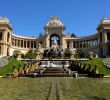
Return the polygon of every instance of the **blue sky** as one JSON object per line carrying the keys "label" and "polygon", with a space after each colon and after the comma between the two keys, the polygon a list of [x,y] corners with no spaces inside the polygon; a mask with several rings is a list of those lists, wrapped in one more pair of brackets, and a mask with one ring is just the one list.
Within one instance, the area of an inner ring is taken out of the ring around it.
{"label": "blue sky", "polygon": [[0,16],[6,16],[10,21],[13,27],[13,32],[19,35],[30,36],[38,36],[39,33],[44,33],[44,29],[43,28],[45,24],[49,21],[49,17],[52,16],[59,16],[62,22],[66,27],[66,29],[65,33],[69,33],[68,32],[72,33],[72,32],[76,34],[78,37],[83,36],[85,36],[96,33],[97,32],[96,28],[102,18],[105,17],[109,18],[110,16],[110,0],[0,0]]}

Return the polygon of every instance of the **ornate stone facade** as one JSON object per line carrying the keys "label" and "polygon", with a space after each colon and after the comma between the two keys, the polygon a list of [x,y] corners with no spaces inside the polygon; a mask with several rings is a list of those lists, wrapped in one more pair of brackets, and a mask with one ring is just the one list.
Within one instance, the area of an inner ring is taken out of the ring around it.
{"label": "ornate stone facade", "polygon": [[13,55],[13,51],[15,50],[19,50],[23,53],[25,53],[29,50],[31,49],[35,50],[38,48],[40,48],[40,51],[43,52],[46,48],[50,48],[52,45],[55,40],[59,48],[65,49],[68,48],[75,52],[77,50],[81,50],[87,53],[92,52],[93,52],[99,56],[110,56],[110,46],[108,45],[110,40],[110,19],[106,18],[103,18],[97,28],[97,33],[93,35],[89,36],[81,37],[74,37],[70,35],[67,35],[63,32],[65,31],[65,27],[60,20],[60,18],[58,17],[50,17],[50,21],[44,26],[45,33],[43,35],[36,38],[32,38],[20,36],[16,35],[12,33],[12,27],[9,23],[9,20],[6,18],[0,18],[0,57],[6,56],[9,55]]}

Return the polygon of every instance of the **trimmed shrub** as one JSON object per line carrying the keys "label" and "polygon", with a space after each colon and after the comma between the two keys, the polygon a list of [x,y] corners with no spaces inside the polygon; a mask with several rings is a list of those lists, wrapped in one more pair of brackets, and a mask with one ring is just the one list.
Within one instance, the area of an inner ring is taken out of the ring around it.
{"label": "trimmed shrub", "polygon": [[77,50],[75,54],[75,58],[87,58],[89,56],[83,52],[84,51],[78,50]]}
{"label": "trimmed shrub", "polygon": [[32,50],[29,50],[24,56],[25,59],[35,59],[36,56],[36,52]]}
{"label": "trimmed shrub", "polygon": [[95,59],[87,61],[86,64],[90,64],[93,69],[95,65],[96,67],[97,65],[97,67],[99,71],[99,73],[107,75],[108,73],[110,76],[110,69],[107,69],[105,65],[104,67],[103,60],[102,58],[95,58]]}
{"label": "trimmed shrub", "polygon": [[21,55],[21,51],[17,50],[14,50],[13,55],[13,57],[17,58],[20,53]]}

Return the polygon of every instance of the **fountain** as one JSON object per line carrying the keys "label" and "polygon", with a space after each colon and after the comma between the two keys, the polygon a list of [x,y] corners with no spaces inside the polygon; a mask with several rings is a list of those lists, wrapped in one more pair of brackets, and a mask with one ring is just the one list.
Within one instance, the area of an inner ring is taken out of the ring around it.
{"label": "fountain", "polygon": [[63,49],[59,48],[59,45],[57,45],[57,41],[55,39],[52,43],[52,47],[51,45],[50,49],[45,49],[44,52],[43,56],[49,58],[47,57],[56,58],[61,57],[59,58],[63,57],[64,51]]}

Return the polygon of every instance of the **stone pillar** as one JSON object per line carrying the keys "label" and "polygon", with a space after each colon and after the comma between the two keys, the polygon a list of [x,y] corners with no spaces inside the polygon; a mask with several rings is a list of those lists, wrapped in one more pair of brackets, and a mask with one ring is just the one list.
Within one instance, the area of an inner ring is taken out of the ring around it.
{"label": "stone pillar", "polygon": [[80,48],[82,48],[82,41],[80,41]]}
{"label": "stone pillar", "polygon": [[48,48],[50,45],[49,37],[47,37],[46,40],[46,47]]}
{"label": "stone pillar", "polygon": [[95,47],[97,44],[97,40],[95,38]]}
{"label": "stone pillar", "polygon": [[104,43],[107,43],[108,42],[107,37],[107,32],[104,32]]}
{"label": "stone pillar", "polygon": [[19,40],[19,47],[21,47],[21,40]]}
{"label": "stone pillar", "polygon": [[18,39],[16,39],[16,46],[18,47],[19,46],[18,43]]}
{"label": "stone pillar", "polygon": [[82,48],[84,48],[83,45],[84,45],[84,41],[82,41]]}
{"label": "stone pillar", "polygon": [[6,47],[7,39],[7,35],[8,31],[4,31],[3,34],[3,38],[2,36],[3,40],[2,38],[3,42],[3,45],[2,48],[3,46],[2,51],[2,55],[6,56],[7,54],[7,45]]}
{"label": "stone pillar", "polygon": [[70,42],[70,47],[73,48],[73,41]]}
{"label": "stone pillar", "polygon": [[27,47],[27,39],[26,41],[26,49]]}
{"label": "stone pillar", "polygon": [[31,47],[31,40],[30,42],[30,49]]}
{"label": "stone pillar", "polygon": [[33,49],[34,47],[34,40],[33,42]]}
{"label": "stone pillar", "polygon": [[98,38],[97,41],[97,47],[99,45],[98,42]]}
{"label": "stone pillar", "polygon": [[15,45],[15,38],[14,40],[14,47]]}
{"label": "stone pillar", "polygon": [[84,44],[85,42],[85,48],[87,48],[87,43],[86,45],[87,41],[85,39]]}
{"label": "stone pillar", "polygon": [[16,45],[16,38],[15,40],[15,47]]}
{"label": "stone pillar", "polygon": [[7,31],[4,31],[3,35],[2,39],[3,37],[2,41],[3,39],[3,43],[7,43]]}
{"label": "stone pillar", "polygon": [[87,39],[87,48],[89,48],[89,43]]}
{"label": "stone pillar", "polygon": [[93,48],[93,40],[91,40],[91,44]]}
{"label": "stone pillar", "polygon": [[24,39],[23,41],[23,49],[24,47]]}
{"label": "stone pillar", "polygon": [[89,43],[91,49],[91,40],[89,40]]}

